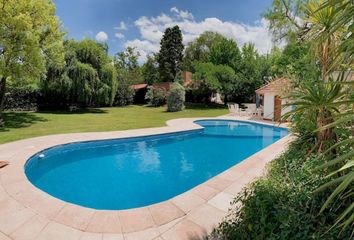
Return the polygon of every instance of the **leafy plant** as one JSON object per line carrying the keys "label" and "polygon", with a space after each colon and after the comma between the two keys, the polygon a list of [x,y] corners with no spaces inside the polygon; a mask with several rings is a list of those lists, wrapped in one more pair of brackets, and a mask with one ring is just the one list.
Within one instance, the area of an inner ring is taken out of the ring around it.
{"label": "leafy plant", "polygon": [[167,93],[165,89],[164,88],[154,87],[149,87],[149,88],[146,94],[145,98],[148,102],[149,105],[152,106],[156,107],[161,106],[166,103],[166,99]]}
{"label": "leafy plant", "polygon": [[245,187],[236,197],[233,203],[234,207],[227,217],[213,233],[210,239],[275,239],[279,240],[284,239],[316,239],[320,240],[345,239],[350,239],[350,231],[346,230],[340,233],[340,230],[335,228],[330,229],[332,224],[335,220],[337,215],[343,208],[338,201],[333,206],[332,211],[324,213],[320,215],[318,214],[327,197],[331,194],[331,190],[327,189],[318,194],[312,194],[318,187],[325,183],[325,173],[318,170],[318,166],[324,161],[313,153],[308,156],[308,151],[312,148],[311,144],[303,145],[301,141],[295,141],[290,147],[288,151],[278,158],[271,162],[268,168],[268,172],[266,176]]}
{"label": "leafy plant", "polygon": [[185,90],[183,86],[178,83],[173,83],[173,84],[167,96],[167,111],[172,112],[182,111],[184,109],[185,95]]}

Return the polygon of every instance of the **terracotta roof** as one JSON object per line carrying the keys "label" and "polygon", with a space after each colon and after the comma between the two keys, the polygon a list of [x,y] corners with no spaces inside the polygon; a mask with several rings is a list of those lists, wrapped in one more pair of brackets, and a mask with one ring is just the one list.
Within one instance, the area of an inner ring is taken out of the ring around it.
{"label": "terracotta roof", "polygon": [[147,87],[149,85],[145,84],[134,84],[136,85],[131,85],[131,87],[135,90],[143,89]]}
{"label": "terracotta roof", "polygon": [[287,78],[279,78],[277,79],[272,81],[258,89],[256,91],[257,94],[272,93],[279,94],[277,95],[282,95],[287,92],[289,91],[290,85],[290,80]]}
{"label": "terracotta roof", "polygon": [[154,83],[153,86],[154,88],[158,88],[163,89],[167,91],[169,91],[171,87],[172,83],[173,82],[161,82],[159,83]]}

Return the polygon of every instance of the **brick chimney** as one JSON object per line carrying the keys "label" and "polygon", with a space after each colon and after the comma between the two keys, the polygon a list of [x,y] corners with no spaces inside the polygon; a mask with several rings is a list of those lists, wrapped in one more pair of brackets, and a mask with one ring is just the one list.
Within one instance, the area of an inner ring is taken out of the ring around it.
{"label": "brick chimney", "polygon": [[192,73],[188,71],[185,71],[182,73],[183,77],[183,86],[186,87],[191,83],[192,79]]}

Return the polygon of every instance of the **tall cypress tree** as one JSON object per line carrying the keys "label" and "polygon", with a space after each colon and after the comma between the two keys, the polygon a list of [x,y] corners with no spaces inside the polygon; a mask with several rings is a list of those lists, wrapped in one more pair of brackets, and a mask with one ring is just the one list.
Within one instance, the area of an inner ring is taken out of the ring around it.
{"label": "tall cypress tree", "polygon": [[178,74],[179,74],[182,68],[183,54],[184,46],[182,42],[182,34],[180,29],[177,25],[172,28],[167,28],[162,39],[160,43],[160,50],[158,60],[159,64],[159,68],[160,78],[162,82],[173,82]]}

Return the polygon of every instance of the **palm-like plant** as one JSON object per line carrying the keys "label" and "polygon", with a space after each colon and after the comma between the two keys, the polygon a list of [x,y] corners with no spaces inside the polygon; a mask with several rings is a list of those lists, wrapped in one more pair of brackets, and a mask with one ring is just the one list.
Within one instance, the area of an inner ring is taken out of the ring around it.
{"label": "palm-like plant", "polygon": [[[327,150],[323,153],[325,154],[335,149],[340,149],[340,151],[321,167],[323,169],[328,168],[333,170],[328,176],[329,182],[318,189],[321,190],[331,187],[335,187],[335,189],[322,207],[321,212],[328,208],[335,199],[346,203],[346,209],[339,215],[335,225],[340,224],[344,229],[350,226],[354,229],[354,151],[354,96],[352,95],[354,91],[354,83],[350,80],[343,83],[346,89],[346,95],[345,108],[337,115],[336,120],[319,129],[319,131],[335,128],[341,128],[348,129],[352,132],[348,137],[341,139]],[[350,0],[328,0],[320,6],[319,11],[330,8],[332,9],[334,16],[327,32],[322,34],[325,38],[335,33],[340,32],[338,46],[335,53],[332,53],[334,61],[331,66],[332,70],[341,66],[353,71],[354,55],[354,1]],[[342,79],[345,72],[341,74]],[[344,27],[345,31],[341,31]]]}
{"label": "palm-like plant", "polygon": [[341,84],[333,81],[326,82],[318,80],[315,82],[303,82],[298,89],[288,97],[290,104],[296,107],[293,110],[283,116],[284,119],[300,114],[304,116],[309,116],[308,112],[314,114],[314,120],[316,123],[316,128],[320,129],[317,133],[317,142],[314,149],[318,148],[320,153],[325,148],[324,143],[333,142],[332,140],[336,139],[335,133],[333,131],[333,127],[323,128],[326,126],[334,122],[334,115],[339,112],[339,108],[343,103],[343,99],[344,95]]}
{"label": "palm-like plant", "polygon": [[335,16],[329,30],[329,34],[336,32],[340,29],[345,28],[347,30],[342,32],[340,42],[338,46],[337,53],[335,56],[337,61],[336,62],[342,63],[344,62],[347,66],[351,66],[354,62],[354,22],[353,18],[354,14],[354,1],[350,0],[326,0],[319,9],[321,9],[329,7],[333,9],[333,13]]}
{"label": "palm-like plant", "polygon": [[331,31],[336,18],[336,12],[333,6],[329,5],[323,7],[323,0],[318,1],[310,1],[305,5],[305,9],[307,26],[303,31],[303,38],[311,40],[314,48],[315,53],[319,60],[322,68],[322,72],[323,76],[328,74],[334,62],[334,58],[340,38],[344,31],[344,27],[338,27],[335,31]]}

